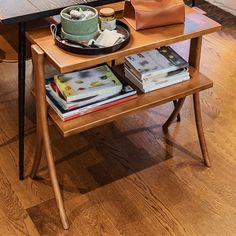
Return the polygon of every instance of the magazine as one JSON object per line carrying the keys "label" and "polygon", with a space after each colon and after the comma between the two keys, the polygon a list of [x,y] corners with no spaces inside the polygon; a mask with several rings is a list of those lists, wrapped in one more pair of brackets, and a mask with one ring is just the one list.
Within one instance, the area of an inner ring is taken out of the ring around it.
{"label": "magazine", "polygon": [[126,69],[125,70],[125,76],[137,87],[143,92],[145,93],[150,92],[154,90],[159,89],[175,84],[188,80],[190,78],[187,70],[181,72],[175,75],[169,76],[155,80],[145,84],[141,83],[133,73]]}
{"label": "magazine", "polygon": [[87,69],[59,75],[55,75],[54,78],[55,83],[67,102],[71,102],[77,100],[100,95],[110,93],[116,94],[120,92],[122,88],[122,84],[107,65],[105,64],[99,66]]}
{"label": "magazine", "polygon": [[90,105],[80,108],[75,109],[70,111],[61,111],[60,107],[56,106],[49,98],[48,96],[46,97],[47,101],[49,104],[59,116],[63,121],[67,121],[87,114],[93,112],[122,103],[126,101],[128,101],[137,97],[137,94],[133,94],[133,95],[128,96],[118,99],[119,100],[111,99],[108,103],[108,101],[104,103],[98,103]]}
{"label": "magazine", "polygon": [[76,100],[72,102],[67,102],[64,97],[61,93],[56,84],[53,78],[48,78],[50,79],[46,79],[46,89],[50,94],[64,110],[70,110],[75,108],[80,107],[93,103],[97,101],[100,101],[112,96],[114,96],[114,92],[105,94],[97,95],[89,97],[82,99]]}
{"label": "magazine", "polygon": [[[61,97],[59,100],[57,95],[50,89],[49,85],[51,80],[53,79],[47,79],[46,82],[46,96],[47,100],[50,105],[56,112],[60,117],[61,119],[65,121],[94,111],[102,109],[106,107],[112,106],[119,103],[136,98],[137,96],[137,91],[130,86],[125,81],[121,80],[122,88],[120,92],[114,95],[108,94],[103,98],[94,102],[92,102],[82,106],[75,107],[71,109],[64,109],[61,102]],[[91,102],[94,99],[92,98],[91,98]]]}
{"label": "magazine", "polygon": [[169,46],[167,47],[162,47],[158,49],[155,49],[141,53],[135,54],[125,57],[125,64],[139,80],[143,81],[148,80],[152,77],[155,76],[165,77],[177,70],[188,67],[188,63],[180,56],[170,47]]}

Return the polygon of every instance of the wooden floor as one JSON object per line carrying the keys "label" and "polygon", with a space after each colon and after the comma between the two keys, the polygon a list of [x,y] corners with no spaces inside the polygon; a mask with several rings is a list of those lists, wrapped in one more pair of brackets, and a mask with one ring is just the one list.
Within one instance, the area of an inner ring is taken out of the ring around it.
{"label": "wooden floor", "polygon": [[[215,82],[213,89],[202,93],[201,99],[206,138],[213,166],[208,170],[203,164],[194,122],[192,100],[188,98],[181,113],[183,122],[172,124],[168,135],[164,135],[161,126],[172,110],[172,103],[145,111],[66,139],[61,138],[55,127],[51,127],[58,174],[65,201],[65,205],[71,224],[70,231],[63,231],[58,216],[45,161],[41,164],[39,180],[33,182],[28,176],[24,182],[18,181],[18,169],[17,149],[18,145],[17,130],[17,65],[1,63],[0,68],[0,226],[0,235],[80,235],[85,236],[102,235],[117,236],[115,235],[148,236],[171,235],[232,236],[236,235],[236,107],[236,40],[232,31],[224,31],[204,37],[201,71]],[[32,68],[29,60],[27,74],[26,160],[26,174],[29,175],[34,149],[35,125],[33,121],[34,110],[33,100],[30,94],[32,83]]]}

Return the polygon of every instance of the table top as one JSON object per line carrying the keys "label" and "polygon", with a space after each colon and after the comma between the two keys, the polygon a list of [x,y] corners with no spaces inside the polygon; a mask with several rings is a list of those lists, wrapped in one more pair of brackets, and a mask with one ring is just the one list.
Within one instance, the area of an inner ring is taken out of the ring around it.
{"label": "table top", "polygon": [[80,4],[84,4],[92,6],[96,6],[101,5],[123,1],[121,0],[0,0],[0,21],[5,24],[12,24],[14,23],[25,22],[36,19],[50,16],[58,14],[64,8],[68,6]]}
{"label": "table top", "polygon": [[49,29],[47,28],[27,32],[26,35],[31,42],[37,44],[45,53],[47,58],[55,67],[59,72],[63,73],[87,67],[90,67],[95,65],[113,60],[117,60],[125,56],[143,51],[149,50],[158,47],[184,40],[201,36],[210,33],[218,31],[222,26],[204,15],[199,14],[194,11],[189,11],[187,7],[186,12],[186,17],[185,24],[179,24],[175,25],[144,30],[136,31],[130,27],[131,31],[131,39],[128,45],[124,48],[114,53],[96,56],[92,56],[80,55],[64,51],[55,45],[54,41]]}

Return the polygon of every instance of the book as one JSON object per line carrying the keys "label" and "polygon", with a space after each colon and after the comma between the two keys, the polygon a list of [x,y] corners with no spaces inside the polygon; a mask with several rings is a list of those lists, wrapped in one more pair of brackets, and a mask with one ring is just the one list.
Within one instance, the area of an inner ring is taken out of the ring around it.
{"label": "book", "polygon": [[47,79],[46,80],[46,88],[50,94],[64,110],[70,110],[75,108],[80,107],[93,103],[97,101],[100,101],[112,96],[114,96],[114,92],[105,94],[97,95],[89,97],[82,99],[76,100],[72,102],[67,102],[64,97],[61,93],[56,84],[53,78],[49,78]]}
{"label": "book", "polygon": [[120,92],[122,88],[122,84],[121,83],[111,70],[108,65],[105,64],[91,68],[73,72],[54,76],[54,80],[57,86],[61,93],[64,97],[67,102],[71,102],[77,100],[100,95],[110,93],[116,94]]}
{"label": "book", "polygon": [[146,77],[142,79],[139,78],[133,70],[134,69],[130,68],[127,64],[124,64],[124,67],[125,71],[130,71],[134,76],[135,74],[135,77],[138,81],[144,85],[149,83],[153,81],[156,81],[160,79],[163,80],[163,78],[167,78],[165,77],[176,75],[182,72],[187,70],[187,68],[181,68],[177,70],[168,72],[169,73],[161,74],[155,74],[155,73],[152,75],[148,77]]}
{"label": "book", "polygon": [[106,108],[135,98],[137,97],[137,91],[134,89],[124,81],[120,80],[122,84],[122,90],[117,94],[110,96],[108,93],[108,97],[102,99],[98,101],[82,106],[74,108],[69,110],[63,109],[63,108],[58,100],[59,99],[55,99],[55,96],[48,86],[50,80],[49,78],[46,82],[46,95],[47,101],[49,104],[55,111],[63,121],[71,120],[72,119],[92,112]]}
{"label": "book", "polygon": [[117,100],[111,101],[107,103],[92,105],[87,106],[80,108],[76,109],[78,110],[74,110],[67,112],[61,112],[61,110],[47,97],[46,96],[48,104],[50,105],[63,121],[67,121],[84,115],[110,107],[136,98],[138,94],[134,94]]}
{"label": "book", "polygon": [[187,70],[185,70],[179,73],[174,75],[161,78],[158,79],[145,84],[141,83],[133,73],[125,68],[125,76],[137,87],[143,92],[145,93],[150,92],[154,90],[160,89],[168,86],[182,82],[187,80],[190,79],[189,74]]}
{"label": "book", "polygon": [[158,49],[155,49],[148,51],[136,54],[135,54],[125,57],[125,64],[139,80],[143,82],[151,79],[153,76],[166,77],[175,71],[178,71],[179,69],[186,68],[188,67],[188,63],[170,47],[169,46],[165,46]]}

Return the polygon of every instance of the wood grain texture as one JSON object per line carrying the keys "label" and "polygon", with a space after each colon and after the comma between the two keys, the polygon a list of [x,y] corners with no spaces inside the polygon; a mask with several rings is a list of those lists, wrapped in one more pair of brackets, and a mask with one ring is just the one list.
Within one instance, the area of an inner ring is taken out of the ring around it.
{"label": "wood grain texture", "polygon": [[[197,91],[197,93],[193,94],[193,97],[195,120],[198,136],[201,149],[204,162],[204,164],[208,167],[212,166],[211,165],[210,157],[209,156],[205,138],[202,120],[201,107],[200,95]],[[199,70],[202,46],[202,37],[197,37],[199,38],[194,38],[190,40],[190,47],[189,60],[189,64],[195,68],[195,69]]]}
{"label": "wood grain texture", "polygon": [[[85,152],[76,152],[78,142],[74,139],[75,154],[79,153],[79,163],[75,155],[70,156],[69,163],[64,174],[75,180],[90,179],[90,187],[76,181],[65,186],[65,192],[80,193],[89,197],[89,201],[81,205],[76,203],[81,197],[66,201],[69,207],[79,205],[69,216],[73,220],[71,229],[75,234],[130,235],[223,235],[233,235],[236,231],[234,220],[235,205],[233,201],[236,197],[235,182],[228,180],[234,175],[234,167],[235,163],[233,155],[235,137],[230,135],[233,146],[227,145],[228,155],[221,151],[222,145],[218,146],[221,135],[216,135],[214,130],[232,133],[221,126],[222,114],[218,112],[219,108],[227,111],[226,107],[217,108],[213,105],[216,97],[211,91],[205,93],[202,100],[204,117],[207,122],[207,139],[210,143],[210,154],[214,155],[213,166],[211,170],[205,170],[199,162],[200,156],[197,143],[197,135],[194,131],[192,106],[188,98],[183,113],[183,122],[171,128],[170,135],[163,136],[160,125],[169,112],[166,106],[157,109],[153,108],[147,111],[120,120],[108,125],[97,128],[82,134],[91,148]],[[211,47],[215,44],[214,36],[210,43],[207,35],[203,45],[207,53],[202,55],[206,58],[202,64],[207,66],[208,74],[222,85],[222,76],[214,77],[217,72],[215,66],[209,74],[209,64],[205,63],[215,54]],[[42,226],[48,219],[39,220],[41,233],[64,234],[54,219],[51,228]],[[52,202],[51,201],[29,210],[35,222],[39,211],[43,214],[50,215],[47,209]],[[231,73],[235,74],[234,66],[229,64],[227,68]],[[58,153],[63,153],[64,149],[58,143]],[[220,57],[214,57],[213,62],[222,62]],[[217,182],[225,185],[222,192]],[[229,38],[228,44],[230,49],[233,44]],[[84,168],[85,162],[87,167],[83,173],[79,172]],[[194,142],[190,141],[189,136],[191,132]],[[215,123],[217,119],[219,113],[219,121]],[[72,150],[74,145],[69,145]],[[222,155],[226,157],[222,161]],[[155,203],[153,207],[152,198]],[[219,34],[215,34],[216,39]],[[218,50],[223,52],[223,48]],[[234,130],[233,126],[228,125]]]}
{"label": "wood grain texture", "polygon": [[32,221],[25,210],[23,208],[15,192],[12,190],[10,182],[8,181],[6,176],[0,168],[0,207],[1,205],[0,211],[1,235],[39,235]]}
{"label": "wood grain texture", "polygon": [[131,35],[132,35],[130,43],[124,48],[114,53],[108,55],[94,56],[78,55],[71,53],[65,51],[59,48],[55,45],[52,37],[50,32],[48,28],[40,30],[27,32],[27,37],[31,43],[34,43],[40,46],[43,50],[47,52],[47,57],[50,62],[54,65],[57,70],[63,73],[71,71],[85,67],[93,66],[108,61],[119,59],[124,56],[142,51],[148,50],[168,44],[200,36],[209,33],[214,32],[219,30],[221,26],[219,24],[203,15],[198,14],[192,11],[190,11],[186,16],[185,24],[182,24],[145,30],[140,31],[136,31],[131,28]]}
{"label": "wood grain texture", "polygon": [[[23,182],[18,180],[18,175],[17,171],[11,171],[17,169],[18,161],[18,125],[16,120],[17,116],[17,63],[0,63],[1,78],[0,81],[0,125],[1,123],[0,132],[0,165],[2,170],[7,177],[11,184],[13,191],[17,192],[20,201],[23,207],[27,208],[39,203],[53,198],[53,193],[51,190],[50,186],[46,186],[42,183],[33,181],[28,178]],[[25,151],[26,163],[26,172],[28,169],[28,175],[32,164],[33,147],[35,146],[35,124],[27,117],[25,120],[26,138],[26,147]],[[26,72],[28,76],[27,80],[26,93],[27,103],[26,103],[28,116],[32,113],[35,113],[33,101],[30,93],[32,86],[32,70],[31,63],[27,62],[28,67]]]}
{"label": "wood grain texture", "polygon": [[174,102],[174,104],[175,108],[166,122],[164,123],[163,128],[165,130],[169,129],[168,128],[172,123],[177,116],[177,121],[180,122],[180,118],[179,113],[182,108],[183,105],[186,97],[183,98],[181,98],[177,101],[176,99]]}
{"label": "wood grain texture", "polygon": [[[201,98],[205,135],[208,142],[209,153],[213,158],[213,167],[207,171],[202,164],[197,135],[193,121],[194,119],[192,100],[187,98],[181,113],[183,122],[171,125],[168,136],[163,134],[161,126],[173,109],[172,103],[144,111],[137,114],[125,117],[117,121],[71,137],[63,139],[54,127],[50,128],[56,160],[56,166],[59,173],[59,183],[63,190],[63,196],[70,220],[71,226],[69,231],[63,231],[59,222],[55,203],[51,189],[45,162],[43,159],[39,172],[40,176],[37,181],[32,181],[28,178],[23,182],[17,181],[17,126],[16,122],[17,112],[17,64],[0,63],[0,165],[4,175],[0,177],[4,182],[4,192],[10,185],[14,193],[7,194],[8,198],[14,194],[18,196],[17,210],[28,208],[27,211],[35,225],[30,220],[27,228],[31,235],[37,235],[34,229],[36,225],[39,235],[159,235],[225,235],[234,236],[236,232],[236,188],[235,175],[236,161],[235,157],[236,149],[236,134],[235,117],[236,85],[235,81],[236,73],[236,62],[231,59],[235,57],[236,50],[235,32],[225,30],[203,37],[203,50],[200,69],[202,73],[214,81],[214,88],[202,93]],[[14,214],[14,221],[8,219],[9,215],[12,220],[12,213],[8,213],[10,207],[5,207],[5,194],[0,192],[1,203],[0,208],[1,222],[0,235],[19,235],[23,232],[27,236],[27,231],[17,230],[26,228],[21,225],[22,219],[21,214]],[[26,115],[26,171],[29,173],[32,160],[35,130],[35,126]],[[27,62],[27,109],[34,113],[34,100],[30,97],[32,80],[31,62]],[[187,52],[182,50],[182,42],[174,47],[186,56]]]}
{"label": "wood grain texture", "polygon": [[11,62],[15,62],[18,60],[17,45],[17,34],[18,30],[17,25],[9,26],[4,26],[4,25],[0,23],[0,62],[5,61]]}
{"label": "wood grain texture", "polygon": [[[0,62],[17,62],[18,60],[18,24],[7,25],[0,23]],[[36,20],[28,22],[26,26],[28,28],[26,29],[31,29],[43,27],[49,27],[50,24],[46,17],[45,19]],[[26,57],[28,60],[31,56],[31,54],[30,45],[28,41],[26,43]]]}
{"label": "wood grain texture", "polygon": [[[4,1],[6,0],[0,0],[0,19],[4,24],[5,20],[7,23],[7,19],[12,18],[16,18],[19,16],[24,15],[28,15],[33,13],[38,12],[38,9],[34,6],[27,0],[16,1],[14,0]],[[14,23],[18,23],[16,22],[11,22]]]}
{"label": "wood grain texture", "polygon": [[46,98],[44,71],[44,53],[38,46],[34,45],[32,47],[32,56],[33,64],[35,71],[35,78],[36,100],[36,111],[38,120],[37,121],[38,134],[41,136],[45,149],[46,156],[50,177],[54,194],[57,204],[62,224],[64,229],[68,229],[69,227],[67,217],[65,212],[64,205],[61,194],[57,177],[55,165],[52,150],[51,141],[50,139],[49,128],[47,110],[47,105],[45,100]]}
{"label": "wood grain texture", "polygon": [[[100,111],[76,118],[70,121],[63,122],[54,110],[50,108],[49,110],[49,114],[51,118],[63,136],[66,137],[106,123],[122,117],[122,116],[131,114],[135,112],[144,110],[151,107],[156,106],[178,99],[209,88],[213,86],[212,81],[196,71],[190,69],[192,79],[178,84],[174,86],[170,86],[162,89],[155,93],[139,94],[138,98],[135,99],[116,106],[113,106]],[[116,72],[120,74],[125,73],[122,71],[122,67],[114,68]]]}
{"label": "wood grain texture", "polygon": [[[212,163],[213,167],[208,170],[202,166],[197,134],[195,130],[192,99],[187,98],[181,113],[182,121],[171,126],[168,135],[163,134],[161,126],[166,120],[173,108],[172,103],[147,110],[121,119],[117,121],[65,139],[57,132],[56,128],[50,127],[56,161],[56,167],[59,174],[59,183],[63,190],[63,196],[72,228],[67,232],[63,231],[59,222],[53,193],[49,193],[51,188],[44,157],[40,166],[38,180],[33,182],[28,178],[22,182],[17,181],[17,126],[16,122],[17,98],[17,65],[0,63],[1,78],[0,83],[0,129],[0,162],[4,177],[14,190],[23,206],[32,219],[40,235],[159,235],[225,235],[234,236],[236,232],[236,188],[235,175],[236,161],[235,157],[236,149],[235,102],[236,86],[235,82],[236,70],[236,62],[231,59],[235,54],[236,42],[232,34],[228,30],[203,37],[203,50],[200,69],[203,74],[214,80],[214,87],[208,91],[202,93],[201,99],[205,134],[208,144],[209,153],[213,158]],[[29,120],[27,115],[26,122],[27,135],[26,142],[26,171],[29,175],[32,159],[35,133],[34,129],[35,125]],[[27,65],[27,94],[31,93],[32,75],[30,61]],[[9,221],[1,221],[0,235],[5,235],[9,227],[13,227],[13,223]],[[174,45],[185,57],[188,53],[182,50],[182,45],[189,42],[181,43]],[[34,100],[28,94],[27,105],[27,110],[33,106]],[[0,211],[5,212],[4,204],[0,204]],[[52,71],[48,76],[56,72]]]}
{"label": "wood grain texture", "polygon": [[[167,103],[171,101],[184,98],[189,95],[194,95],[194,108],[200,144],[205,164],[210,167],[210,163],[203,131],[199,97],[199,91],[212,87],[213,83],[205,77],[199,73],[199,69],[202,35],[219,30],[220,25],[206,17],[204,25],[202,24],[201,19],[196,22],[195,27],[188,26],[188,20],[192,20],[192,15],[196,15],[197,20],[201,15],[191,12],[186,15],[190,17],[181,25],[184,29],[184,32],[180,32],[173,37],[172,32],[180,25],[171,26],[171,30],[163,37],[161,41],[157,39],[156,29],[142,30],[137,32],[146,36],[142,41],[135,30],[131,31],[131,41],[128,45],[129,49],[122,49],[118,52],[123,52],[123,57],[133,53],[133,49],[137,53],[153,48],[186,39],[191,39],[189,61],[195,68],[189,68],[191,79],[187,81],[147,94],[140,94],[137,99],[125,103],[118,106],[110,107],[106,110],[97,112],[89,116],[80,117],[66,123],[67,129],[65,129],[65,125],[55,113],[49,112],[51,118],[62,133],[64,137],[70,136],[94,127],[114,121],[118,118],[142,110]],[[41,134],[45,149],[49,172],[59,213],[63,228],[68,230],[69,226],[66,214],[56,172],[52,148],[48,122],[46,99],[44,67],[46,58],[61,72],[65,69],[64,60],[69,53],[58,50],[62,53],[54,56],[54,58],[50,57],[52,51],[51,48],[45,49],[28,34],[28,38],[33,43],[32,47],[32,57],[35,74],[36,102],[37,124],[37,132],[39,127],[40,132],[36,133]],[[68,65],[68,72],[76,69],[80,69],[84,62],[80,62],[78,58],[70,61]],[[115,64],[115,58],[111,56],[118,53],[116,52],[112,54],[105,55],[106,61],[112,61],[112,64]],[[182,102],[181,106],[176,106],[177,113],[173,112],[170,119],[178,114],[183,104]],[[114,70],[120,74],[124,74],[123,68]],[[63,63],[58,65],[58,62],[63,58]],[[89,62],[83,65],[85,68],[89,66]],[[40,42],[45,40],[45,36],[42,36]],[[34,165],[32,171],[39,169]],[[93,56],[95,60],[101,56]],[[169,26],[161,28],[168,30]],[[36,158],[34,163],[40,163]],[[191,33],[184,33],[189,30]]]}
{"label": "wood grain texture", "polygon": [[68,6],[80,4],[84,4],[93,6],[97,6],[112,3],[119,2],[123,0],[46,0],[48,1],[40,0],[20,0],[22,1],[14,0],[10,0],[6,1],[4,0],[0,0],[0,21],[5,24],[12,24],[22,22],[28,22],[28,21],[46,17],[54,15],[59,14],[62,9]]}

